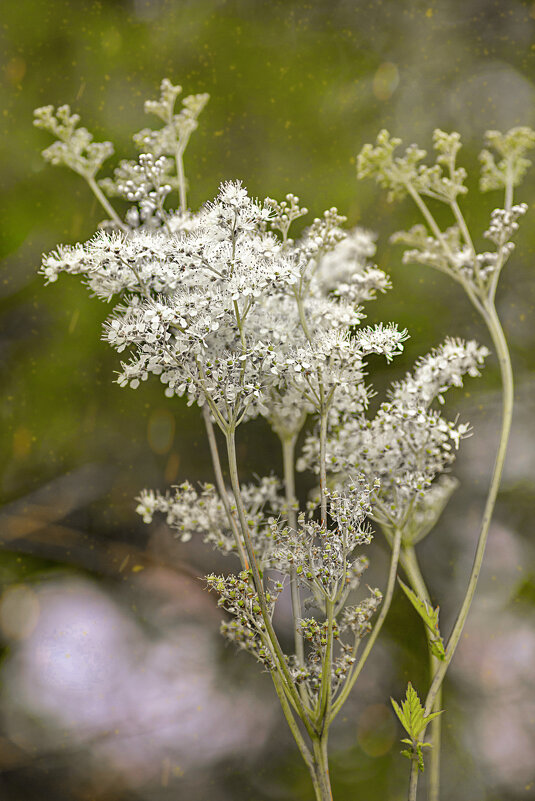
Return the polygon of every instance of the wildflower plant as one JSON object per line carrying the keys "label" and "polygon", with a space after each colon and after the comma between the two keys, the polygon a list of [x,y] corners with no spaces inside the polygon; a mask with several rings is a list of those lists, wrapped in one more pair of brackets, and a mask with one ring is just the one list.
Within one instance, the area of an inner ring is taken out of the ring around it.
{"label": "wildflower plant", "polygon": [[[67,165],[83,176],[107,213],[96,234],[86,243],[64,246],[43,257],[41,272],[49,284],[63,272],[80,275],[94,295],[114,305],[102,335],[123,357],[117,383],[135,389],[152,375],[160,379],[167,397],[182,397],[202,410],[216,483],[193,486],[187,481],[163,493],[147,489],[139,494],[137,510],[147,524],[159,513],[184,543],[196,536],[234,559],[230,573],[205,577],[225,616],[221,633],[239,648],[248,651],[270,674],[284,714],[311,776],[317,800],[332,799],[328,766],[328,732],[366,663],[390,607],[400,560],[411,586],[401,585],[428,629],[434,680],[423,708],[413,687],[396,711],[409,736],[407,754],[421,768],[426,723],[437,718],[436,698],[459,636],[444,645],[413,548],[433,528],[457,483],[448,473],[462,439],[469,434],[468,424],[442,416],[443,395],[467,376],[477,376],[488,351],[474,342],[449,339],[418,361],[411,373],[392,385],[385,402],[371,416],[366,378],[368,356],[381,353],[388,362],[401,353],[408,333],[394,324],[363,326],[363,305],[391,287],[387,275],[374,264],[375,237],[362,229],[345,230],[345,218],[331,207],[293,238],[292,223],[308,213],[291,193],[283,201],[252,199],[240,181],[222,183],[216,197],[194,212],[188,209],[184,154],[208,95],[191,95],[175,110],[181,88],[163,80],[160,98],[144,105],[163,125],[134,135],[140,154],[136,161],[122,160],[109,178],[98,179],[99,169],[112,152],[111,143],[96,143],[68,107],[37,109],[35,123],[57,139],[43,154],[51,163]],[[414,230],[406,236],[413,256],[453,273],[494,327],[496,348],[507,376],[506,345],[499,335],[493,304],[496,276],[511,250],[510,240],[522,211],[511,205],[511,189],[505,210],[494,215],[488,236],[496,246],[496,256],[472,253],[464,224],[449,232]],[[359,159],[360,173],[376,176],[395,198],[410,193],[421,207],[427,191],[457,209],[456,196],[463,191],[464,173],[454,165],[458,136],[437,135],[438,165],[420,169],[421,151],[411,150],[401,160],[392,156],[396,141],[382,133],[377,148],[365,148]],[[263,416],[280,441],[284,474],[243,483],[235,442],[246,422]],[[486,185],[517,182],[525,168],[524,147],[513,134],[492,140],[505,159],[504,165],[485,155]],[[393,550],[384,589],[360,587],[369,560],[364,552],[372,537],[372,522],[382,528]],[[283,651],[273,613],[285,585],[290,589],[293,617],[293,653]],[[295,469],[313,471],[318,487],[304,505],[295,496]],[[487,530],[499,480],[500,465],[485,517]],[[109,198],[118,198],[123,210],[118,211]],[[463,604],[462,623],[472,596]]]}

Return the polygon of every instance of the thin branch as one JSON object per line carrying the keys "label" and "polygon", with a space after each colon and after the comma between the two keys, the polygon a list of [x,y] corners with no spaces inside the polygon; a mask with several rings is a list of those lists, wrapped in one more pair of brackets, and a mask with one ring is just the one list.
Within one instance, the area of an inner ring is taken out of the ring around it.
{"label": "thin branch", "polygon": [[505,459],[512,420],[514,387],[511,363],[507,343],[495,307],[487,306],[485,318],[495,346],[499,361],[503,385],[503,401],[501,434],[490,486],[483,517],[474,560],[469,580],[467,591],[446,648],[446,658],[440,665],[434,678],[426,699],[425,714],[430,714],[437,694],[458,644],[473,600],[482,564],[492,517],[501,480]]}
{"label": "thin branch", "polygon": [[392,547],[392,551],[387,586],[380,613],[373,629],[367,640],[366,646],[358,662],[343,687],[338,697],[332,706],[331,721],[332,722],[341,709],[364,666],[382,627],[389,610],[394,592],[396,576],[400,553],[402,530],[397,528]]}
{"label": "thin branch", "polygon": [[105,210],[109,218],[125,233],[130,233],[130,229],[120,218],[92,176],[90,177],[84,174],[89,186],[98,200]]}
{"label": "thin branch", "polygon": [[249,570],[249,564],[237,523],[230,506],[222,472],[221,464],[213,424],[211,419],[208,405],[204,403],[202,410],[210,449],[216,484],[222,502],[235,540],[240,560],[242,565],[245,570]]}

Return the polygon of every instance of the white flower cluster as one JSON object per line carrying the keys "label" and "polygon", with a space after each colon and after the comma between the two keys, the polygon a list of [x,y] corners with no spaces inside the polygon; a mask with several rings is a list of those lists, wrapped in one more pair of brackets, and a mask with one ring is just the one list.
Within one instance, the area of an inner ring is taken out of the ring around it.
{"label": "white flower cluster", "polygon": [[132,227],[137,227],[142,224],[147,228],[159,227],[166,222],[167,215],[164,209],[164,204],[168,195],[177,185],[176,179],[173,174],[174,162],[169,157],[163,156],[156,157],[151,153],[142,153],[137,163],[132,161],[122,160],[114,171],[114,177],[101,180],[100,185],[110,197],[117,196],[138,204],[137,208],[133,207],[127,221],[133,223]]}
{"label": "white flower cluster", "polygon": [[[60,272],[82,275],[93,293],[106,301],[121,295],[121,301],[106,324],[104,336],[117,351],[131,353],[117,378],[121,385],[135,388],[150,375],[158,375],[168,395],[187,395],[190,403],[208,404],[220,428],[233,426],[260,413],[265,415],[280,434],[298,432],[307,414],[324,406],[331,411],[345,402],[360,408],[368,400],[362,380],[365,355],[380,351],[390,358],[401,349],[405,334],[392,325],[353,333],[364,317],[359,305],[390,286],[385,274],[368,261],[375,253],[374,236],[363,230],[343,231],[344,218],[332,207],[305,229],[298,241],[289,238],[290,225],[307,211],[291,193],[281,203],[269,198],[260,203],[250,198],[240,182],[223,183],[216,199],[194,214],[186,210],[182,155],[208,97],[204,94],[187,96],[178,112],[174,109],[182,88],[163,80],[159,99],[145,103],[145,110],[164,122],[158,130],[145,129],[133,138],[142,151],[138,161],[121,161],[111,179],[93,180],[102,160],[92,139],[67,107],[39,109],[35,121],[58,138],[56,162],[69,165],[88,178],[94,191],[122,197],[132,203],[123,223],[114,212],[113,222],[84,245],[64,246],[43,258],[42,272],[48,282],[55,282]],[[179,190],[181,211],[169,211],[164,205],[171,189]]]}
{"label": "white flower cluster", "polygon": [[111,142],[96,143],[86,128],[76,128],[80,118],[78,114],[71,114],[71,108],[66,104],[55,109],[51,104],[34,110],[35,117],[34,124],[38,127],[50,132],[58,140],[41,153],[45,159],[54,165],[64,165],[87,178],[92,179],[105,161],[115,151]]}
{"label": "white flower cluster", "polygon": [[[204,542],[209,543],[225,554],[237,551],[235,536],[230,524],[224,504],[213,485],[203,483],[197,490],[190,482],[186,481],[164,494],[150,490],[144,490],[138,498],[137,513],[141,515],[145,523],[150,523],[156,513],[163,514],[168,526],[176,532],[176,536],[183,542],[187,542],[194,536],[201,536]],[[271,517],[280,515],[285,507],[279,480],[273,477],[263,477],[256,483],[245,484],[240,488],[253,543],[260,562],[265,561],[271,548],[269,534]],[[237,527],[238,517],[235,499],[229,491],[226,501]]]}
{"label": "white flower cluster", "polygon": [[191,135],[198,126],[198,118],[209,100],[209,95],[205,93],[187,96],[182,99],[182,109],[176,114],[174,109],[177,97],[181,94],[182,90],[181,86],[173,86],[168,79],[163,79],[161,86],[161,95],[158,101],[147,100],[144,105],[145,112],[153,114],[160,118],[164,123],[163,128],[156,130],[146,128],[134,135],[134,141],[141,151],[152,154],[157,157],[164,155],[175,155],[177,148],[184,150]]}
{"label": "white flower cluster", "polygon": [[317,272],[317,281],[322,290],[355,305],[373,299],[378,291],[383,292],[391,286],[388,278],[385,273],[370,263],[369,259],[373,257],[376,251],[375,238],[370,232],[357,227],[352,231],[321,259]]}
{"label": "white flower cluster", "polygon": [[[371,590],[371,595],[357,606],[345,607],[350,592],[358,588],[362,576],[368,565],[367,557],[355,554],[355,548],[370,543],[371,535],[367,521],[371,511],[372,488],[362,478],[355,482],[349,482],[342,491],[326,491],[329,525],[318,523],[314,513],[316,508],[314,501],[308,505],[308,511],[299,513],[295,528],[289,525],[282,519],[271,519],[269,536],[271,543],[268,565],[284,575],[296,575],[301,585],[307,592],[304,602],[305,608],[314,608],[320,611],[319,619],[315,616],[303,618],[297,621],[297,629],[306,646],[304,661],[298,662],[294,657],[289,660],[289,670],[295,682],[306,686],[308,697],[315,699],[320,691],[322,668],[327,657],[328,621],[323,619],[328,602],[333,604],[334,612],[332,631],[335,645],[331,661],[331,686],[334,694],[347,677],[354,662],[357,644],[370,630],[370,619],[380,604],[382,596],[378,590]],[[350,643],[345,642],[339,635],[344,632],[350,635]]]}
{"label": "white flower cluster", "polygon": [[[490,228],[482,234],[496,245],[496,252],[477,252],[457,201],[458,196],[466,193],[464,168],[456,166],[456,158],[461,146],[460,134],[454,132],[449,134],[437,128],[433,134],[433,143],[436,154],[436,162],[431,166],[421,163],[427,152],[411,144],[402,156],[393,156],[402,140],[390,137],[386,129],[379,133],[375,147],[369,144],[364,146],[357,160],[359,178],[372,177],[382,186],[389,190],[389,201],[410,194],[423,213],[428,227],[418,225],[394,235],[392,240],[407,246],[403,259],[404,263],[415,262],[431,266],[448,274],[465,286],[473,301],[484,304],[493,299],[501,269],[515,248],[511,240],[518,228],[517,220],[528,211],[525,203],[512,206],[513,188],[519,185],[531,163],[525,154],[535,146],[535,131],[521,125],[503,134],[497,131],[487,131],[485,135],[486,142],[493,151],[484,148],[479,155],[482,166],[480,188],[482,192],[499,189],[505,189],[505,208],[492,211]],[[425,201],[425,196],[448,205],[456,223],[442,232]]]}
{"label": "white flower cluster", "polygon": [[510,210],[500,209],[495,209],[491,214],[491,222],[488,230],[484,232],[484,236],[492,241],[499,247],[503,247],[512,237],[517,231],[519,227],[517,220],[522,216],[526,214],[528,207],[526,203],[523,203],[512,206]]}
{"label": "white flower cluster", "polygon": [[[377,589],[370,589],[370,595],[357,605],[345,607],[339,621],[333,621],[332,635],[334,642],[334,651],[331,663],[330,684],[334,695],[348,677],[355,662],[357,649],[360,642],[371,630],[371,620],[381,603],[383,594]],[[320,692],[322,667],[325,663],[328,639],[328,628],[327,621],[318,622],[315,617],[299,620],[298,630],[307,646],[306,662],[301,666],[294,660],[290,662],[290,669],[295,682],[306,686],[309,697],[316,702]],[[342,635],[349,635],[350,641],[342,640]]]}
{"label": "white flower cluster", "polygon": [[[171,235],[163,226],[155,230],[137,229],[128,234],[101,231],[85,245],[62,247],[44,258],[42,271],[48,281],[55,281],[61,271],[84,275],[94,294],[107,300],[120,293],[124,299],[105,325],[105,337],[120,353],[129,348],[133,358],[123,365],[118,383],[135,387],[153,373],[167,386],[166,395],[188,395],[189,401],[202,404],[208,400],[220,424],[234,423],[261,413],[290,427],[295,424],[295,407],[306,403],[306,411],[318,407],[322,393],[340,402],[342,392],[362,395],[363,360],[368,353],[381,352],[389,358],[399,352],[406,334],[393,325],[364,329],[350,336],[364,315],[355,304],[384,289],[389,284],[383,272],[366,264],[365,255],[373,251],[373,239],[359,230],[347,237],[338,225],[341,219],[332,208],[304,232],[301,241],[282,243],[266,228],[274,213],[272,202],[259,203],[250,198],[239,181],[223,184],[217,197],[189,221],[188,229]],[[347,291],[336,293],[330,274],[345,275]]]}
{"label": "white flower cluster", "polygon": [[329,518],[331,522],[328,526],[317,521],[311,513],[299,513],[297,527],[293,528],[280,520],[272,520],[270,525],[273,547],[270,558],[270,566],[288,574],[293,569],[320,608],[324,607],[325,598],[337,601],[349,591],[357,586],[362,570],[362,562],[354,553],[355,547],[371,542],[371,533],[366,522],[371,512],[370,498],[372,490],[363,479],[346,485],[343,491],[326,491]]}
{"label": "white flower cluster", "polygon": [[391,237],[392,241],[407,246],[402,258],[404,263],[418,263],[430,266],[464,280],[477,292],[486,292],[493,276],[500,271],[514,250],[515,244],[511,240],[519,226],[517,220],[526,213],[528,206],[523,203],[513,206],[510,210],[496,209],[492,212],[490,226],[482,235],[496,244],[496,251],[484,251],[476,253],[471,245],[463,241],[460,228],[456,225],[450,227],[441,233],[440,239],[428,233],[424,225],[416,225],[407,231],[398,232]]}
{"label": "white flower cluster", "polygon": [[[461,439],[469,434],[469,424],[447,421],[430,405],[436,399],[443,404],[443,395],[450,387],[461,386],[464,375],[477,376],[488,350],[472,341],[466,343],[448,338],[444,344],[420,360],[413,371],[391,386],[388,401],[382,404],[372,420],[363,413],[341,415],[337,426],[330,432],[327,443],[327,466],[331,473],[345,475],[360,472],[370,481],[380,479],[374,493],[372,516],[388,528],[403,527],[410,538],[423,536],[424,529],[429,530],[429,516],[436,512],[435,521],[454,488],[450,480],[439,485],[432,483],[453,461]],[[317,431],[306,439],[298,467],[318,470],[319,439]]]}
{"label": "white flower cluster", "polygon": [[89,287],[96,296],[108,301],[124,291],[140,294],[145,292],[164,293],[168,294],[180,286],[183,271],[177,257],[174,240],[161,231],[154,232],[136,231],[128,235],[116,232],[100,231],[86,243],[72,246],[61,246],[55,251],[43,257],[42,272],[48,282],[56,282],[61,272],[83,275]]}
{"label": "white flower cluster", "polygon": [[291,193],[288,193],[283,201],[278,202],[274,199],[268,197],[266,201],[272,209],[272,213],[270,221],[271,226],[274,230],[278,230],[282,234],[283,242],[293,244],[292,240],[288,240],[288,235],[290,227],[293,221],[308,213],[308,209],[304,207],[299,207],[299,198]]}
{"label": "white flower cluster", "polygon": [[479,377],[479,370],[489,353],[487,348],[479,345],[473,340],[466,342],[459,339],[447,338],[444,343],[417,361],[412,373],[407,373],[403,381],[393,383],[391,398],[393,402],[403,404],[407,407],[426,408],[437,398],[442,405],[444,393],[452,387],[462,387],[463,376]]}
{"label": "white flower cluster", "polygon": [[[225,576],[211,574],[206,577],[208,589],[217,592],[219,596],[218,606],[224,609],[233,618],[229,622],[224,621],[221,626],[221,633],[229,640],[253,655],[270,670],[274,670],[273,657],[268,637],[266,635],[266,627],[258,597],[248,572],[242,571],[237,575],[232,574]],[[268,613],[272,616],[275,603],[283,587],[282,582],[274,581],[270,592],[265,593]]]}

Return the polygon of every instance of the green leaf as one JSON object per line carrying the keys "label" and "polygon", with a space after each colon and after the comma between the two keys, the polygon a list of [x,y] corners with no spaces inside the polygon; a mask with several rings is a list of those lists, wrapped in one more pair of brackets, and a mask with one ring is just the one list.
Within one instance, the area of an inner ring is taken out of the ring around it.
{"label": "green leaf", "polygon": [[409,587],[398,577],[398,581],[409,600],[422,619],[424,623],[433,635],[430,644],[430,649],[434,656],[443,661],[445,658],[445,651],[443,641],[440,635],[438,620],[439,614],[439,607],[433,608],[426,601],[419,598],[413,590]]}
{"label": "green leaf", "polygon": [[[425,717],[425,725],[427,726],[431,720],[432,720],[442,714],[443,710],[439,710],[441,711],[434,712]],[[433,746],[429,743],[422,743],[422,745],[427,745],[431,748]]]}
{"label": "green leaf", "polygon": [[409,738],[402,739],[401,742],[411,746],[411,750],[406,749],[401,752],[401,754],[412,760],[417,761],[419,771],[424,772],[424,762],[422,750],[423,747],[432,747],[431,743],[419,741],[419,734],[427,725],[432,720],[442,713],[441,711],[432,713],[426,716],[424,709],[417,694],[409,681],[407,688],[406,697],[402,702],[401,706],[393,699],[391,698],[392,705],[399,719],[409,736]]}
{"label": "green leaf", "polygon": [[398,577],[398,581],[404,592],[428,628],[434,633],[436,633],[438,629],[438,607],[434,609],[425,601],[419,598],[415,592]]}
{"label": "green leaf", "polygon": [[407,685],[406,698],[402,701],[401,706],[391,697],[391,702],[396,713],[401,723],[405,730],[414,742],[418,742],[418,736],[431,720],[438,716],[442,712],[435,712],[425,716],[425,710],[421,703],[417,693],[410,682]]}
{"label": "green leaf", "polygon": [[405,700],[402,701],[401,708],[393,698],[391,701],[395,711],[402,725],[413,740],[416,740],[418,734],[425,725],[424,716],[424,711],[417,694],[409,681]]}

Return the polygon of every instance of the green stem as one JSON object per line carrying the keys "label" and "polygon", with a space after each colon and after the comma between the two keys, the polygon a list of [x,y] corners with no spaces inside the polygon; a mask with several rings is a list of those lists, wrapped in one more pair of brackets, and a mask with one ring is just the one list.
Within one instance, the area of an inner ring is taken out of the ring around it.
{"label": "green stem", "polygon": [[[320,415],[320,450],[319,454],[320,464],[320,491],[321,497],[320,501],[321,505],[321,522],[323,526],[327,527],[327,500],[326,493],[327,483],[326,460],[327,414],[326,408],[322,408]],[[323,388],[320,384],[320,388],[322,399],[322,407],[324,407],[323,398]]]}
{"label": "green stem", "polygon": [[[325,654],[322,669],[320,695],[318,702],[318,722],[321,728],[322,735],[327,735],[329,725],[332,702],[332,673],[333,643],[334,601],[330,598],[326,598],[326,611],[327,625]],[[325,400],[325,394],[320,374],[319,379],[321,404],[320,415],[320,447],[319,451],[320,467],[321,523],[327,529],[327,498],[326,493],[327,483],[326,460],[327,416],[327,410]]]}
{"label": "green stem", "polygon": [[[431,723],[431,738],[432,747],[429,759],[428,788],[428,801],[439,801],[440,790],[441,734],[442,716],[437,716]],[[400,560],[412,588],[419,597],[430,605],[431,601],[429,593],[420,569],[414,546],[410,545],[402,548]],[[432,682],[441,661],[434,656],[431,650],[431,633],[427,626],[424,626],[428,642],[430,665],[430,676]],[[440,687],[435,700],[433,711],[439,711],[442,704],[442,691]]]}
{"label": "green stem", "polygon": [[[441,742],[442,742],[442,716],[440,715],[431,721],[431,734],[430,738],[432,746],[429,762],[428,791],[428,801],[439,801],[440,795]],[[442,705],[442,686],[437,691],[432,709],[433,712],[440,712]],[[430,652],[430,670],[433,679],[440,663]]]}
{"label": "green stem", "polygon": [[513,199],[514,189],[513,182],[512,169],[509,163],[506,174],[505,189],[505,194],[504,203],[506,211],[510,211],[513,204]]}
{"label": "green stem", "polygon": [[186,183],[183,160],[184,148],[180,144],[177,148],[175,156],[175,160],[177,172],[179,200],[179,207],[181,212],[185,213],[187,209],[187,204]]}
{"label": "green stem", "polygon": [[452,210],[465,241],[469,246],[472,252],[475,261],[476,251],[467,225],[463,215],[459,206],[456,200],[451,200],[451,208]]}
{"label": "green stem", "polygon": [[248,561],[239,530],[233,513],[230,506],[222,472],[217,443],[208,405],[204,404],[202,408],[203,414],[211,455],[217,489],[222,502],[232,531],[235,539],[240,561],[244,569],[249,569]]}
{"label": "green stem", "polygon": [[281,706],[289,727],[312,777],[313,783],[317,785],[317,779],[315,773],[315,764],[311,753],[305,742],[294,716],[285,694],[280,677],[276,672],[271,672],[272,678]]}
{"label": "green stem", "polygon": [[451,208],[460,230],[465,241],[468,245],[471,251],[472,260],[474,275],[480,290],[484,291],[485,284],[481,277],[480,270],[476,255],[476,251],[467,225],[463,214],[456,200],[450,200],[450,208]]}
{"label": "green stem", "polygon": [[419,194],[409,182],[406,186],[407,190],[417,206],[436,238],[440,243],[447,256],[451,258],[452,254],[450,249],[447,244],[441,231],[433,216]]}
{"label": "green stem", "polygon": [[316,773],[320,791],[317,795],[317,801],[333,801],[328,764],[327,741],[327,731],[319,737],[313,738],[313,750],[316,767]]}
{"label": "green stem", "polygon": [[122,221],[98,185],[93,177],[85,176],[89,186],[98,200],[105,210],[109,218],[125,233],[129,233],[130,229]]}
{"label": "green stem", "polygon": [[319,701],[318,721],[322,734],[327,735],[330,720],[330,716],[332,704],[332,675],[333,641],[334,603],[331,599],[326,599],[326,610],[327,626],[325,655],[322,668],[320,696]]}
{"label": "green stem", "polygon": [[492,517],[501,480],[506,454],[512,419],[514,390],[512,369],[508,347],[495,307],[487,304],[485,308],[485,319],[494,343],[500,366],[503,388],[502,422],[500,440],[494,466],[491,482],[483,516],[476,551],[466,594],[446,648],[446,659],[441,663],[433,681],[426,700],[426,715],[430,713],[436,696],[460,639],[472,603],[480,573]]}
{"label": "green stem", "polygon": [[299,317],[302,329],[308,342],[310,343],[312,342],[308,326],[304,309],[303,300],[300,294],[297,292],[296,297]]}
{"label": "green stem", "polygon": [[359,660],[348,679],[344,685],[338,697],[332,706],[331,721],[332,722],[341,709],[363,668],[377,638],[387,615],[390,607],[393,595],[398,564],[399,560],[402,534],[401,529],[397,529],[395,533],[392,549],[388,581],[380,613],[373,629],[367,640],[366,646]]}
{"label": "green stem", "polygon": [[309,770],[314,789],[316,801],[332,801],[326,749],[326,738],[321,738],[316,734],[312,739],[314,755],[313,756],[300,731],[285,694],[278,674],[272,673],[273,682],[285,717],[305,763]]}
{"label": "green stem", "polygon": [[235,443],[235,432],[230,426],[226,433],[227,450],[230,476],[232,489],[235,497],[240,524],[250,567],[251,573],[267,634],[276,657],[276,666],[284,680],[284,686],[292,701],[310,736],[314,735],[314,729],[309,718],[308,711],[305,707],[290,675],[285,657],[272,624],[271,617],[267,607],[263,583],[257,563],[244,509],[239,482]]}
{"label": "green stem", "polygon": [[[283,470],[288,522],[290,527],[295,530],[297,526],[297,518],[295,506],[295,448],[297,437],[295,434],[287,436],[280,436],[283,456]],[[305,666],[303,638],[298,629],[298,622],[302,616],[298,581],[295,567],[292,566],[290,573],[290,583],[293,618],[295,649],[298,665]]]}
{"label": "green stem", "polygon": [[409,784],[408,801],[417,801],[417,789],[419,773],[419,770],[417,761],[413,759],[411,762],[410,776],[409,780]]}
{"label": "green stem", "polygon": [[452,278],[460,283],[474,306],[480,314],[484,315],[484,309],[482,304],[472,289],[470,285],[458,270],[454,270],[454,260],[453,255],[437,223],[429,209],[417,191],[413,188],[411,184],[406,184],[407,190],[417,206],[443,250],[451,266],[449,273]]}
{"label": "green stem", "polygon": [[[489,490],[486,502],[473,564],[466,593],[447,645],[445,660],[440,662],[427,695],[424,715],[429,715],[433,710],[445,676],[461,637],[474,597],[481,568],[493,513],[500,484],[505,460],[512,419],[514,387],[510,356],[506,340],[494,305],[488,300],[485,305],[484,317],[496,349],[502,378],[503,396],[501,433]],[[417,784],[418,774],[412,780],[412,771],[410,780]],[[425,735],[424,729],[420,735],[422,741]],[[409,801],[413,800],[409,795]]]}

